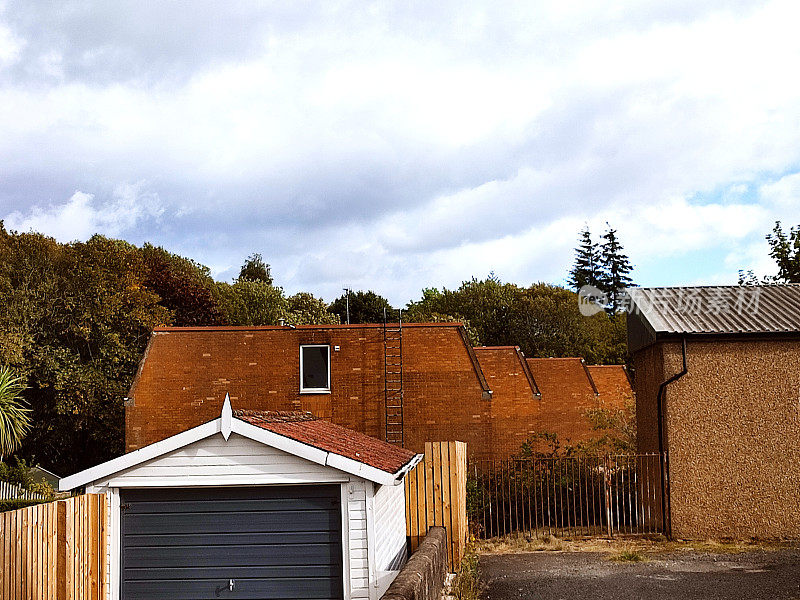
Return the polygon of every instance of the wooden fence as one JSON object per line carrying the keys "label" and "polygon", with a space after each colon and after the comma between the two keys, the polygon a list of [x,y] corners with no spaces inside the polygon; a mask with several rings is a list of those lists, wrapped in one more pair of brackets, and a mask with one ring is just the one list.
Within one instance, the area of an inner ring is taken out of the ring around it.
{"label": "wooden fence", "polygon": [[448,541],[448,557],[451,571],[455,571],[460,563],[468,536],[468,525],[466,505],[467,459],[465,442],[425,442],[425,458],[405,479],[407,534],[410,540],[410,551],[415,550],[431,526],[442,526],[446,528]]}
{"label": "wooden fence", "polygon": [[0,600],[102,600],[107,582],[106,518],[108,514],[108,503],[105,495],[89,494],[43,504],[0,514]]}

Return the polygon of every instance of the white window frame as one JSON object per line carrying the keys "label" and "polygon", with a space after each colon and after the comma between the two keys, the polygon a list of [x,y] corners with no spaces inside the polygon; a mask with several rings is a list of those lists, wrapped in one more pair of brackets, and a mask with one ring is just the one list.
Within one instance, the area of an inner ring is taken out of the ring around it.
{"label": "white window frame", "polygon": [[[300,394],[320,394],[331,393],[331,350],[329,344],[304,344],[300,346],[299,354],[300,360]],[[303,349],[306,348],[316,348],[320,347],[327,348],[327,387],[321,388],[305,388],[303,384],[304,365],[303,364]]]}

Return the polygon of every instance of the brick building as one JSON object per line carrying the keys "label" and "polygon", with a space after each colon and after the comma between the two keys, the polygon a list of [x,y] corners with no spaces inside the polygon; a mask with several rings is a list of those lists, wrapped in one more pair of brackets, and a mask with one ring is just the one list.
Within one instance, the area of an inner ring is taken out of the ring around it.
{"label": "brick building", "polygon": [[527,362],[540,390],[542,399],[537,430],[557,434],[561,445],[575,444],[599,435],[591,428],[585,412],[592,409],[624,410],[633,400],[633,391],[624,365],[597,365],[587,366],[582,358],[568,358],[528,358]]}
{"label": "brick building", "polygon": [[[306,410],[335,423],[381,439],[386,439],[386,373],[396,358],[387,357],[384,326],[374,324],[353,325],[179,328],[160,328],[154,331],[126,403],[126,451],[132,451],[212,419],[218,415],[227,392],[235,409],[264,410]],[[600,406],[601,397],[587,367],[578,359],[525,359],[518,347],[472,348],[460,323],[416,324],[402,326],[403,444],[414,451],[422,451],[426,440],[465,440],[470,455],[476,458],[504,458],[519,451],[521,445],[533,431],[555,431],[574,441],[593,435],[583,414],[586,407]],[[615,380],[611,372],[602,381]]]}
{"label": "brick building", "polygon": [[633,307],[628,317],[628,342],[636,370],[637,440],[639,452],[668,451],[669,461],[664,480],[668,482],[664,515],[676,537],[799,537],[800,533],[800,369],[800,285],[744,287],[638,288],[631,291]]}

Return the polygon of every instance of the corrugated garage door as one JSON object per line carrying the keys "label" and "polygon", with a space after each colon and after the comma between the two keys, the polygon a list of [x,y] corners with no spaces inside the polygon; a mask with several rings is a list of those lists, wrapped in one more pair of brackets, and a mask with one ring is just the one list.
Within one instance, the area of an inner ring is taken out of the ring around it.
{"label": "corrugated garage door", "polygon": [[257,488],[173,489],[169,490],[128,490],[121,493],[121,583],[123,600],[190,600],[289,598],[296,599],[343,598],[340,486],[272,486]]}

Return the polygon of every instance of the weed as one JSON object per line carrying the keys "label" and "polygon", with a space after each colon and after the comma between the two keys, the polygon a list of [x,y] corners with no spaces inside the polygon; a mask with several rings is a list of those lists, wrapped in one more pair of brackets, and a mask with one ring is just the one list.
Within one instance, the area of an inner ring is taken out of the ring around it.
{"label": "weed", "polygon": [[612,560],[620,562],[641,562],[647,559],[646,558],[645,555],[635,550],[630,549],[626,549],[612,556]]}
{"label": "weed", "polygon": [[449,594],[457,600],[479,600],[483,585],[479,578],[478,565],[478,556],[473,545],[469,544],[466,548],[459,569],[456,574]]}

